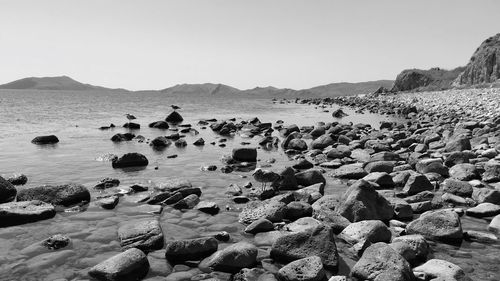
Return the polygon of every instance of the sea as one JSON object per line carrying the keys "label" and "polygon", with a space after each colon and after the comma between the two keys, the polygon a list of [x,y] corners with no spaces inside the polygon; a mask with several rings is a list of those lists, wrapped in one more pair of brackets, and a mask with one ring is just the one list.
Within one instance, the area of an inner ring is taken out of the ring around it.
{"label": "sea", "polygon": [[[341,119],[333,118],[331,112],[339,107],[297,103],[294,97],[281,96],[170,94],[155,92],[0,90],[0,175],[6,178],[16,174],[25,174],[29,180],[21,189],[39,186],[74,183],[86,186],[91,192],[92,200],[83,210],[59,211],[54,218],[24,225],[0,228],[0,280],[89,280],[88,269],[121,251],[117,231],[121,224],[133,220],[153,217],[159,219],[166,240],[197,238],[223,231],[230,233],[231,242],[219,244],[221,248],[235,242],[244,240],[258,245],[262,256],[270,246],[261,236],[259,242],[251,235],[243,234],[244,226],[238,223],[238,215],[245,204],[236,204],[224,193],[230,184],[242,186],[250,181],[257,187],[249,172],[222,173],[219,169],[224,165],[221,159],[244,142],[251,143],[246,147],[258,147],[258,165],[277,172],[296,163],[279,148],[269,149],[260,148],[258,144],[259,138],[237,133],[230,136],[220,136],[207,127],[203,129],[197,122],[207,119],[225,120],[234,118],[238,122],[256,117],[263,122],[283,121],[284,125],[315,126],[320,122],[366,123],[377,129],[382,121],[405,121],[389,116],[367,113],[358,113],[353,109],[343,108],[348,115]],[[165,205],[160,215],[151,212],[150,206],[137,202],[139,194],[122,195],[116,209],[106,210],[94,204],[93,199],[134,184],[147,185],[151,190],[172,179],[185,179],[202,189],[201,201],[215,201],[222,210],[215,216],[192,209],[180,211]],[[432,257],[448,260],[460,266],[475,280],[500,280],[500,245],[464,242],[461,246],[432,244]],[[177,105],[184,120],[183,124],[191,124],[200,134],[186,133],[187,147],[179,148],[173,145],[162,151],[151,149],[147,140],[171,134],[176,131],[148,128],[149,123],[165,119],[172,111],[171,105]],[[141,169],[113,169],[108,159],[111,154],[120,156],[130,152],[140,152],[148,158],[149,166]],[[58,250],[48,251],[32,246],[54,234],[62,234],[71,237],[70,246]],[[165,275],[166,266],[161,251],[149,255],[151,266],[147,279],[156,280]],[[114,143],[110,139],[114,134],[126,132],[143,136],[147,141],[141,142],[136,140]],[[467,217],[462,219],[464,229],[485,231],[486,221]],[[30,142],[36,136],[54,134],[61,140],[55,145],[36,145]],[[102,178],[120,179],[120,186],[104,191],[93,188]],[[127,121],[125,114],[133,114],[142,128],[131,131],[122,127]],[[347,186],[328,182],[324,193],[342,195]],[[342,257],[341,274],[347,274],[355,261]],[[197,269],[176,266],[173,271],[189,271],[195,275]],[[205,145],[200,147],[191,144],[200,137],[205,140]],[[203,168],[213,164],[219,168],[213,172]],[[117,127],[107,130],[98,129],[111,124]]]}

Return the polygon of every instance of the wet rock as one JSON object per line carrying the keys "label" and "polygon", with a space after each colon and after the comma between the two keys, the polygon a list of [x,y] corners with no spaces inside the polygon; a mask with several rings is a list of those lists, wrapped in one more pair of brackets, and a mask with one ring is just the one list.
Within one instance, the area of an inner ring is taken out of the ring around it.
{"label": "wet rock", "polygon": [[116,195],[112,195],[98,200],[97,202],[97,206],[98,205],[105,209],[114,209],[119,202],[119,197]]}
{"label": "wet rock", "polygon": [[257,260],[258,248],[250,243],[244,242],[238,242],[227,247],[214,253],[202,261],[199,266],[202,270],[205,269],[224,272],[235,273],[244,268],[251,268],[256,264]]}
{"label": "wet rock", "polygon": [[298,184],[304,186],[310,186],[319,183],[321,183],[325,184],[326,180],[323,175],[322,172],[316,169],[312,169],[301,172],[295,174],[295,178]]}
{"label": "wet rock", "polygon": [[191,209],[195,207],[199,202],[200,200],[198,195],[196,194],[191,194],[187,196],[175,203],[172,207],[176,209]]}
{"label": "wet rock", "polygon": [[314,167],[314,164],[305,159],[301,159],[297,164],[293,165],[293,168],[300,170],[309,169]]}
{"label": "wet rock", "polygon": [[377,243],[368,247],[364,252],[360,260],[356,263],[352,269],[351,275],[362,280],[385,281],[389,280],[394,281],[414,281],[414,276],[409,263],[404,258],[388,245],[384,243]]}
{"label": "wet rock", "polygon": [[120,133],[116,134],[111,137],[111,141],[116,142],[128,141],[132,140],[135,136],[135,134],[129,133]]}
{"label": "wet rock", "polygon": [[146,252],[163,248],[164,242],[164,238],[163,233],[161,227],[159,223],[156,219],[146,219],[142,220],[130,221],[121,225],[118,230],[118,234],[122,248],[126,249],[134,247]]}
{"label": "wet rock", "polygon": [[35,144],[42,144],[40,145],[47,144],[54,144],[59,142],[59,139],[54,135],[49,135],[45,136],[38,136],[34,138],[31,142]]}
{"label": "wet rock", "polygon": [[182,116],[176,111],[174,111],[168,115],[165,119],[166,122],[173,123],[180,123],[184,120]]}
{"label": "wet rock", "polygon": [[[15,186],[18,185],[24,185],[27,183],[28,179],[26,175],[22,174],[18,175],[15,175],[11,177],[10,177],[6,180],[11,183],[11,184]],[[1,179],[0,182],[0,187],[1,185],[2,187]],[[1,190],[1,187],[0,188]]]}
{"label": "wet rock", "polygon": [[331,136],[330,134],[326,134],[319,137],[311,142],[311,148],[314,149],[323,149],[335,143],[335,141]]}
{"label": "wet rock", "polygon": [[293,201],[295,202],[290,202],[287,206],[285,214],[285,218],[290,220],[293,221],[300,218],[312,216],[313,209],[311,205],[307,203],[303,202],[299,202]]}
{"label": "wet rock", "polygon": [[165,255],[166,259],[172,263],[176,264],[185,261],[199,260],[209,256],[217,251],[218,245],[217,239],[211,237],[207,238],[202,238],[183,240],[176,240],[167,242],[165,246]]}
{"label": "wet rock", "polygon": [[395,184],[392,178],[388,173],[384,172],[373,172],[363,177],[363,180],[371,182],[378,184],[381,188],[386,189],[390,189],[395,187]]}
{"label": "wet rock", "polygon": [[429,246],[427,242],[423,236],[418,234],[412,235],[406,235],[394,238],[390,246],[406,259],[410,264],[415,264],[421,261],[425,261],[429,252]]}
{"label": "wet rock", "polygon": [[155,121],[157,122],[153,122],[148,125],[151,128],[164,129],[168,129],[169,127],[168,123],[164,121]]}
{"label": "wet rock", "polygon": [[124,128],[133,129],[140,129],[140,124],[131,122],[127,122],[129,123],[125,123],[123,126]]}
{"label": "wet rock", "polygon": [[463,234],[460,219],[457,213],[450,209],[444,209],[442,210],[428,211],[424,213],[417,219],[409,223],[406,228],[406,232],[409,234],[420,234],[428,239],[440,241],[447,243],[456,243],[461,241]]}
{"label": "wet rock", "polygon": [[2,177],[0,175],[0,203],[3,203],[12,201],[16,197],[17,191],[13,184]]}
{"label": "wet rock", "polygon": [[55,205],[69,206],[75,204],[83,202],[90,202],[90,194],[87,188],[81,185],[75,184],[65,184],[67,185],[49,186],[50,185],[31,188],[24,189],[18,192],[17,201],[23,201],[38,200]]}
{"label": "wet rock", "polygon": [[360,179],[364,177],[368,174],[363,168],[360,164],[350,164],[342,166],[336,170],[331,174],[335,177],[345,179]]}
{"label": "wet rock", "polygon": [[284,217],[286,210],[286,203],[271,199],[268,199],[263,201],[254,201],[247,203],[247,204],[239,215],[239,222],[245,224],[249,224],[256,220],[261,218],[265,218],[273,222],[277,222],[281,221]]}
{"label": "wet rock", "polygon": [[304,151],[308,149],[307,144],[303,139],[299,139],[298,138],[290,140],[285,148],[287,149],[291,149],[300,151]]}
{"label": "wet rock", "polygon": [[447,142],[445,147],[445,151],[447,152],[460,151],[469,150],[471,149],[471,145],[469,139],[464,137],[460,137],[460,138],[453,139]]}
{"label": "wet rock", "polygon": [[436,259],[432,259],[419,266],[414,268],[413,271],[416,276],[421,276],[425,275],[427,279],[433,280],[466,281],[472,281],[459,266],[456,265],[447,261]]}
{"label": "wet rock", "polygon": [[360,243],[371,242],[369,243],[384,242],[390,242],[392,234],[386,225],[382,222],[378,220],[366,220],[364,221],[356,222],[349,225],[339,234],[339,238],[343,240],[352,245]]}
{"label": "wet rock", "polygon": [[282,262],[289,262],[315,255],[320,257],[325,268],[336,272],[338,268],[338,253],[334,238],[333,230],[327,226],[321,225],[310,231],[298,232],[280,237],[273,243],[270,254],[272,259]]}
{"label": "wet rock", "polygon": [[176,147],[183,147],[187,146],[187,144],[186,140],[182,139],[179,139],[174,142],[174,143]]}
{"label": "wet rock", "polygon": [[474,207],[470,208],[466,210],[466,214],[469,216],[480,218],[494,216],[500,214],[500,205],[498,205],[490,203],[482,203]]}
{"label": "wet rock", "polygon": [[466,181],[478,178],[478,174],[479,174],[475,165],[467,163],[463,163],[461,164],[457,164],[450,168],[449,173],[450,177],[458,180],[465,181]]}
{"label": "wet rock", "polygon": [[269,231],[274,230],[274,226],[272,222],[264,218],[261,218],[256,220],[247,226],[244,231],[247,233],[256,234],[256,233],[265,232]]}
{"label": "wet rock", "polygon": [[202,212],[214,215],[218,213],[220,209],[217,203],[209,201],[201,201],[196,207],[196,209]]}
{"label": "wet rock", "polygon": [[150,146],[151,146],[154,148],[163,148],[167,147],[171,145],[171,141],[165,137],[164,136],[161,136],[157,137],[150,142]]}
{"label": "wet rock", "polygon": [[257,149],[255,148],[234,148],[232,152],[232,158],[237,161],[246,162],[256,162],[257,160]]}
{"label": "wet rock", "polygon": [[445,180],[442,184],[443,188],[443,192],[445,192],[464,197],[471,197],[473,192],[472,184],[471,186],[468,182],[452,179],[450,178]]}
{"label": "wet rock", "polygon": [[0,204],[0,227],[4,227],[18,225],[48,219],[54,217],[56,213],[53,205],[41,201],[35,200],[30,201],[12,202]]}
{"label": "wet rock", "polygon": [[406,182],[404,187],[403,190],[407,195],[414,195],[423,191],[429,191],[434,190],[434,187],[430,182],[426,176],[419,174],[411,174],[407,181]]}
{"label": "wet rock", "polygon": [[203,146],[205,144],[205,140],[202,138],[200,138],[196,140],[193,144],[193,145],[198,146]]}
{"label": "wet rock", "polygon": [[389,173],[393,172],[394,166],[394,161],[374,161],[376,162],[371,162],[367,163],[364,167],[364,169],[367,173],[378,172],[384,172]]}
{"label": "wet rock", "polygon": [[498,239],[496,235],[491,233],[480,232],[480,231],[469,230],[469,231],[464,232],[464,239],[475,242],[484,243],[494,243],[498,242]]}
{"label": "wet rock", "polygon": [[482,180],[486,182],[496,182],[500,181],[500,162],[487,162],[484,166],[484,170],[485,170],[482,176]]}
{"label": "wet rock", "polygon": [[94,186],[94,188],[99,189],[105,189],[115,187],[119,185],[120,183],[121,182],[117,179],[111,178],[104,178],[100,180],[98,184]]}
{"label": "wet rock", "polygon": [[47,248],[51,250],[57,250],[65,247],[69,245],[70,241],[71,241],[69,237],[64,235],[58,234],[56,234],[42,241],[42,245]]}
{"label": "wet rock", "polygon": [[325,273],[322,262],[320,257],[316,256],[311,256],[294,261],[286,265],[279,270],[277,276],[279,280],[284,281],[322,281],[325,277]]}
{"label": "wet rock", "polygon": [[143,155],[139,153],[127,153],[120,157],[112,160],[112,167],[115,168],[138,167],[143,166],[147,166],[149,163],[148,159]]}
{"label": "wet rock", "polygon": [[378,220],[387,221],[391,219],[394,214],[393,209],[389,202],[373,188],[371,184],[366,181],[358,180],[357,182],[350,186],[346,193],[342,196],[338,210],[339,214],[340,214],[352,222],[356,222],[364,220]]}
{"label": "wet rock", "polygon": [[149,263],[146,255],[140,250],[136,248],[131,248],[106,260],[91,268],[88,273],[92,277],[98,280],[107,281],[132,281],[139,280],[146,276],[149,270]]}
{"label": "wet rock", "polygon": [[285,167],[279,174],[280,174],[280,180],[273,183],[272,184],[273,187],[276,187],[280,190],[294,190],[298,188],[298,184],[296,179],[295,176],[295,172],[293,168],[289,167]]}

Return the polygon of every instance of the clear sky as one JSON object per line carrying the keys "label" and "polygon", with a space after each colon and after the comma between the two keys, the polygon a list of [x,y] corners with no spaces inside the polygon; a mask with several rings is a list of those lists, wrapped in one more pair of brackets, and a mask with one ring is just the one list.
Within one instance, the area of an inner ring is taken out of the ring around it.
{"label": "clear sky", "polygon": [[340,81],[353,82],[394,78],[402,69],[439,67],[450,68],[466,64],[474,51],[486,38],[500,32],[500,0],[344,0],[246,0],[133,0],[0,0],[0,84],[28,76],[52,76],[67,75],[81,82],[114,88],[143,89],[159,89],[182,83],[223,83],[243,89],[269,85],[299,89]]}

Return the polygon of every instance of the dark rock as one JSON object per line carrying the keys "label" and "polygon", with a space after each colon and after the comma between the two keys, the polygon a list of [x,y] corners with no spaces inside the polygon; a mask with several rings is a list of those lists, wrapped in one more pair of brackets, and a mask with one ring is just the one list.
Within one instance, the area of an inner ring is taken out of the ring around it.
{"label": "dark rock", "polygon": [[122,126],[125,128],[132,129],[136,130],[134,129],[140,129],[140,124],[131,122],[127,122],[129,123],[126,123]]}
{"label": "dark rock", "polygon": [[332,229],[335,234],[339,234],[340,233],[350,224],[349,220],[332,210],[323,208],[323,209],[313,211],[313,217],[332,228]]}
{"label": "dark rock", "polygon": [[202,212],[214,215],[218,213],[220,209],[218,205],[215,202],[203,201],[197,204],[196,209]]}
{"label": "dark rock", "polygon": [[147,166],[149,163],[148,159],[143,155],[139,153],[128,153],[126,154],[125,154],[119,158],[115,159],[113,159],[112,163],[112,167],[115,168],[138,167],[141,166]]}
{"label": "dark rock", "polygon": [[119,185],[120,183],[121,182],[117,179],[109,178],[104,178],[100,180],[98,184],[94,186],[94,188],[99,189],[105,189],[115,187]]}
{"label": "dark rock", "polygon": [[420,174],[414,173],[416,174],[411,174],[406,182],[404,187],[403,190],[408,195],[413,195],[419,193],[423,191],[429,191],[434,190],[434,186],[430,182],[426,176]]}
{"label": "dark rock", "polygon": [[472,185],[471,185],[467,182],[453,179],[449,178],[449,179],[444,180],[442,184],[443,188],[443,192],[445,192],[449,193],[463,197],[471,197],[473,192],[473,190]]}
{"label": "dark rock", "polygon": [[271,186],[276,187],[280,190],[294,190],[298,188],[298,184],[296,179],[295,176],[295,172],[293,168],[289,167],[285,167],[280,173],[280,180],[272,183]]}
{"label": "dark rock", "polygon": [[187,146],[187,144],[186,140],[182,139],[179,139],[174,142],[174,143],[176,147],[183,147]]}
{"label": "dark rock", "polygon": [[16,197],[17,191],[13,184],[2,177],[0,175],[0,203],[3,203],[12,201]]}
{"label": "dark rock", "polygon": [[274,230],[274,226],[272,222],[264,218],[261,218],[256,220],[247,226],[244,231],[247,233],[255,234],[261,232],[265,232],[269,231]]}
{"label": "dark rock", "polygon": [[300,170],[309,169],[314,167],[314,164],[305,159],[301,159],[297,164],[293,165],[293,168],[296,169]]}
{"label": "dark rock", "polygon": [[481,218],[486,217],[496,216],[496,215],[500,214],[500,205],[498,205],[490,203],[481,203],[476,206],[468,209],[467,208],[466,213],[468,216]]}
{"label": "dark rock", "polygon": [[24,189],[18,192],[17,201],[23,201],[38,200],[55,205],[69,206],[74,204],[78,204],[84,202],[90,202],[90,194],[87,188],[81,185],[73,184],[65,184],[67,185],[51,186],[43,186],[31,188]]}
{"label": "dark rock", "polygon": [[317,183],[321,183],[325,184],[326,180],[323,175],[321,171],[316,169],[312,169],[301,172],[295,174],[295,178],[298,184],[304,186],[308,186],[313,185]]}
{"label": "dark rock", "polygon": [[375,183],[381,187],[379,188],[389,189],[394,188],[395,184],[392,178],[388,173],[384,172],[372,172],[364,177],[363,180]]}
{"label": "dark rock", "polygon": [[198,146],[202,146],[206,143],[205,142],[203,138],[200,138],[196,140],[193,144],[193,145]]}
{"label": "dark rock", "polygon": [[53,205],[37,200],[32,201],[12,202],[0,204],[0,227],[4,227],[18,225],[48,219],[54,217],[56,213]]}
{"label": "dark rock", "polygon": [[304,217],[308,217],[312,216],[312,214],[313,210],[310,204],[303,202],[290,202],[287,206],[285,214],[285,218],[290,220],[293,221],[300,218]]}
{"label": "dark rock", "polygon": [[175,123],[181,123],[183,121],[183,117],[176,111],[174,111],[168,115],[165,120],[166,122]]}
{"label": "dark rock", "polygon": [[153,122],[149,124],[150,129],[151,128],[164,129],[168,129],[169,127],[168,123],[164,121],[155,121],[157,122]]}
{"label": "dark rock", "polygon": [[323,149],[335,143],[335,141],[331,136],[330,134],[326,134],[319,137],[311,142],[311,148],[314,149]]}
{"label": "dark rock", "polygon": [[135,136],[135,134],[129,133],[119,133],[112,136],[111,141],[115,142],[128,141],[132,140]]}
{"label": "dark rock", "polygon": [[[28,179],[26,175],[22,174],[18,175],[16,175],[12,177],[10,177],[6,180],[9,182],[13,185],[15,186],[18,185],[24,185],[27,183]],[[0,179],[0,181],[0,187],[2,184]],[[1,186],[0,188],[1,190]]]}
{"label": "dark rock", "polygon": [[336,272],[338,268],[338,260],[339,258],[336,245],[334,239],[334,234],[332,229],[327,226],[321,225],[310,231],[300,232],[287,235],[280,237],[273,243],[270,254],[273,259],[283,262],[289,262],[315,255],[320,257],[325,268]]}
{"label": "dark rock", "polygon": [[145,277],[149,270],[149,263],[146,255],[140,250],[136,248],[131,248],[108,259],[91,268],[88,273],[92,277],[98,280],[107,281],[131,281],[140,280]]}
{"label": "dark rock", "polygon": [[114,209],[119,202],[119,197],[116,195],[112,195],[98,200],[97,203],[100,206],[105,209]]}
{"label": "dark rock", "polygon": [[453,139],[448,141],[446,145],[445,150],[447,152],[460,151],[469,150],[471,149],[471,145],[469,139],[464,137],[460,137],[460,138]]}
{"label": "dark rock", "polygon": [[207,238],[202,238],[183,240],[176,240],[167,242],[165,246],[165,255],[166,259],[172,263],[177,264],[186,261],[199,260],[209,256],[217,251],[218,245],[218,241],[212,237]]}
{"label": "dark rock", "polygon": [[150,142],[150,146],[151,146],[155,148],[163,148],[167,147],[171,145],[171,141],[165,137],[164,136],[161,136],[157,137]]}
{"label": "dark rock", "polygon": [[180,200],[172,206],[173,208],[178,209],[191,209],[195,207],[199,202],[200,200],[198,195],[194,194],[191,194]]}
{"label": "dark rock", "polygon": [[202,270],[205,269],[232,273],[236,273],[243,268],[251,268],[256,264],[257,260],[258,248],[255,246],[246,242],[238,242],[227,247],[214,253],[202,261],[199,266]]}
{"label": "dark rock", "polygon": [[46,136],[38,136],[34,138],[31,142],[35,144],[54,144],[59,142],[59,139],[54,135],[48,135]]}
{"label": "dark rock", "polygon": [[291,149],[299,151],[304,151],[308,149],[307,144],[303,139],[302,139],[297,138],[290,140],[285,148],[287,149]]}
{"label": "dark rock", "polygon": [[256,162],[257,160],[257,149],[255,148],[234,148],[232,152],[232,158],[237,161],[246,162]]}
{"label": "dark rock", "polygon": [[162,230],[158,220],[154,219],[144,219],[146,220],[129,221],[121,225],[118,230],[118,234],[122,248],[126,249],[134,247],[142,250],[143,251],[150,251],[155,250],[162,249],[164,244],[164,238]]}

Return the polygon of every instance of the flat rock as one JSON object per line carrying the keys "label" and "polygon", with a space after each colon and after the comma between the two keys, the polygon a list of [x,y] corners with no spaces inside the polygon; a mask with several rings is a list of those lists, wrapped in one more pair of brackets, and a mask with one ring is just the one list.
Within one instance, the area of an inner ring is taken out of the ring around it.
{"label": "flat rock", "polygon": [[349,225],[339,234],[339,238],[353,245],[362,242],[368,241],[372,243],[381,242],[390,242],[392,236],[391,232],[388,228],[382,221],[376,220],[366,220],[364,221],[356,222]]}
{"label": "flat rock", "polygon": [[121,225],[118,230],[118,234],[122,248],[126,249],[134,247],[140,249],[144,251],[148,251],[157,250],[163,248],[164,242],[164,238],[162,230],[158,220],[154,219],[148,219],[144,220],[130,221]]}
{"label": "flat rock", "polygon": [[50,185],[31,188],[24,189],[19,191],[17,197],[17,201],[24,201],[37,200],[56,205],[69,206],[71,205],[90,201],[90,194],[87,188],[81,185],[75,184],[65,184],[67,185],[50,186]]}
{"label": "flat rock", "polygon": [[202,238],[182,240],[176,240],[167,242],[165,246],[166,251],[165,254],[166,259],[173,263],[180,263],[184,261],[190,261],[202,259],[209,256],[218,250],[218,240],[212,237],[208,238]]}
{"label": "flat rock", "polygon": [[209,270],[227,272],[231,273],[235,273],[239,271],[243,268],[251,268],[256,264],[257,260],[258,248],[250,243],[244,242],[238,242],[227,247],[214,253],[202,261],[199,266],[202,270],[205,269]]}
{"label": "flat rock", "polygon": [[445,192],[464,197],[471,197],[473,192],[473,190],[472,185],[467,182],[449,178],[447,179],[446,179],[442,182],[443,192]]}
{"label": "flat rock", "polygon": [[466,214],[469,216],[481,218],[486,217],[496,216],[496,215],[500,214],[500,205],[498,205],[490,203],[480,203],[480,204],[474,207],[470,208],[466,210]]}
{"label": "flat rock", "polygon": [[37,200],[32,200],[30,201],[12,202],[0,204],[0,227],[4,227],[18,225],[48,219],[54,217],[56,213],[54,206],[51,204],[47,203]]}
{"label": "flat rock", "polygon": [[341,167],[333,171],[332,175],[335,177],[345,179],[360,179],[364,177],[368,174],[363,168],[362,165],[358,164],[349,164],[347,165],[341,166]]}
{"label": "flat rock", "polygon": [[472,281],[459,266],[447,261],[438,259],[431,259],[425,263],[413,269],[415,275],[423,274],[432,280],[461,281]]}
{"label": "flat rock", "polygon": [[149,270],[149,263],[146,255],[140,250],[136,248],[131,248],[106,260],[91,268],[88,273],[92,277],[98,280],[107,281],[131,281],[140,280],[145,277]]}

